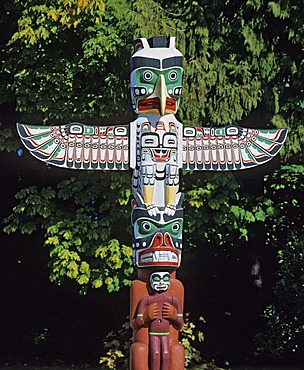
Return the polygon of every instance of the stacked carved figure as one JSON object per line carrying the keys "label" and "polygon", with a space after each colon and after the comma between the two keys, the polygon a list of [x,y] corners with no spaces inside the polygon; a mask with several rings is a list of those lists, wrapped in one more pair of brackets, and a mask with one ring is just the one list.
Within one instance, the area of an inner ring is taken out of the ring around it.
{"label": "stacked carved figure", "polygon": [[184,348],[179,342],[179,331],[183,326],[183,312],[184,292],[182,283],[176,279],[176,271],[181,264],[183,219],[183,194],[179,192],[179,170],[184,169],[204,171],[225,171],[245,169],[259,165],[271,159],[278,153],[286,138],[287,129],[260,130],[232,126],[213,128],[183,126],[175,117],[182,92],[183,56],[175,47],[175,37],[156,36],[149,39],[142,38],[135,41],[135,50],[131,60],[131,92],[133,108],[137,116],[136,120],[126,125],[104,126],[93,126],[75,123],[53,126],[38,126],[17,124],[18,132],[24,144],[35,157],[52,165],[75,169],[102,170],[124,170],[133,169],[133,190],[131,200],[132,243],[134,263],[138,270],[138,278],[132,282],[130,297],[130,319],[133,332],[133,342],[130,355],[130,370],[184,370]]}

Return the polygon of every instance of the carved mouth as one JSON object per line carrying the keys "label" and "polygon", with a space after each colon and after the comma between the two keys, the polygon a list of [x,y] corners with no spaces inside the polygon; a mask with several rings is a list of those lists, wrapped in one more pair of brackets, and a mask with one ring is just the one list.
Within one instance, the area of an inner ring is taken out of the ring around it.
{"label": "carved mouth", "polygon": [[160,285],[159,287],[158,285],[156,290],[160,291],[164,291],[168,289],[168,286],[164,285]]}
{"label": "carved mouth", "polygon": [[[160,108],[161,104],[160,99],[159,97],[153,97],[155,98],[150,98],[142,99],[138,101],[138,111],[141,112],[152,110],[158,110],[160,113]],[[166,112],[176,112],[176,101],[173,99],[167,96],[166,101],[166,109],[165,107]]]}
{"label": "carved mouth", "polygon": [[178,268],[180,264],[181,260],[181,255],[182,243],[175,241],[176,249],[173,245],[173,240],[168,232],[162,233],[161,231],[157,231],[154,236],[148,247],[147,244],[147,240],[141,243],[138,241],[132,245],[134,255],[135,263],[138,268],[145,267],[155,267],[159,266],[164,267]]}
{"label": "carved mouth", "polygon": [[169,160],[170,150],[168,149],[151,149],[153,155],[153,159],[157,162],[165,162]]}
{"label": "carved mouth", "polygon": [[147,250],[139,252],[137,252],[137,260],[138,266],[142,267],[145,266],[151,266],[156,265],[172,267],[178,267],[179,265],[179,255],[175,251],[158,249],[158,250],[151,251]]}
{"label": "carved mouth", "polygon": [[160,110],[160,100],[157,96],[156,98],[151,98],[139,100],[138,105],[138,109],[139,111],[143,111],[155,109]]}

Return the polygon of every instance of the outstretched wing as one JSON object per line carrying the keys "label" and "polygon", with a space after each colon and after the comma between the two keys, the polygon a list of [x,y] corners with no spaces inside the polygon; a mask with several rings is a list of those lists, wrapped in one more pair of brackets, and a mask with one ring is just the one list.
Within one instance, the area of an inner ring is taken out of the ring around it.
{"label": "outstretched wing", "polygon": [[183,127],[182,150],[182,168],[193,170],[216,170],[220,171],[245,169],[265,163],[274,157],[280,150],[287,136],[287,129],[274,129],[270,130],[264,129],[249,129],[236,126],[229,126],[220,128],[203,128]]}
{"label": "outstretched wing", "polygon": [[74,169],[113,170],[125,170],[129,169],[129,125],[119,126],[108,126],[104,127],[98,126],[87,126],[77,122],[58,126],[42,126],[28,125],[17,123],[17,129],[23,143],[33,156],[52,165]]}

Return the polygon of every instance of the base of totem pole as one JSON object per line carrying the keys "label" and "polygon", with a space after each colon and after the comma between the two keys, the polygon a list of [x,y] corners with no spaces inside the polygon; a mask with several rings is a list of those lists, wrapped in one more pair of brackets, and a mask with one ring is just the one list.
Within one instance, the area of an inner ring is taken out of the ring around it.
{"label": "base of totem pole", "polygon": [[[152,297],[154,293],[149,284],[149,277],[152,272],[155,272],[155,269],[140,269],[138,272],[138,278],[132,282],[130,294],[130,319],[131,327],[133,330],[133,343],[130,350],[130,370],[184,370],[185,366],[185,360],[184,347],[178,342],[179,332],[172,324],[169,328],[168,343],[169,349],[166,361],[162,356],[161,350],[151,354],[150,343],[149,327],[146,325],[138,330],[134,329],[134,321],[137,315],[137,308],[141,300],[147,296]],[[176,297],[181,303],[181,308],[183,311],[184,293],[184,288],[182,283],[176,279],[176,271],[170,273],[171,280],[169,288],[163,294],[169,297]],[[159,362],[162,365],[151,365],[151,356],[160,357]]]}

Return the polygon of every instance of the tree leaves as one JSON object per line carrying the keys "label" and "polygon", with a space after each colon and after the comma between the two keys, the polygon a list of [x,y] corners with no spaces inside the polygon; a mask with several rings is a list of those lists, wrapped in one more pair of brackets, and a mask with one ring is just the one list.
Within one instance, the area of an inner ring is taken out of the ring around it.
{"label": "tree leaves", "polygon": [[[105,3],[102,1],[92,0],[94,1],[80,0],[60,0],[56,2],[56,7],[52,1],[47,1],[43,4],[39,5],[35,5],[25,6],[22,10],[21,16],[18,20],[18,31],[12,35],[12,41],[21,40],[26,44],[34,45],[43,40],[49,39],[51,35],[57,33],[61,26],[69,28],[73,27],[75,28],[88,17],[96,24],[102,23],[102,21],[105,9]],[[21,6],[23,4],[19,2]]]}
{"label": "tree leaves", "polygon": [[[104,285],[109,292],[118,290],[122,287],[130,284],[130,280],[133,273],[132,248],[112,237],[118,235],[116,226],[119,219],[122,233],[119,240],[131,242],[131,236],[129,232],[129,209],[126,199],[129,195],[130,177],[118,176],[114,174],[82,174],[77,177],[73,177],[60,183],[56,189],[48,187],[39,190],[35,187],[31,187],[21,190],[16,196],[18,203],[9,217],[5,221],[4,230],[9,234],[19,229],[22,233],[32,234],[39,225],[44,231],[44,245],[49,249],[50,259],[49,264],[51,281],[60,284],[66,279],[74,280],[82,287],[81,291],[84,295],[89,287],[98,288]],[[111,176],[116,187],[111,187]],[[113,209],[113,203],[118,205]]]}
{"label": "tree leaves", "polygon": [[303,339],[303,324],[304,314],[303,310],[304,294],[304,269],[303,258],[304,254],[303,231],[303,211],[301,207],[304,200],[304,188],[303,181],[304,169],[303,165],[294,165],[282,166],[281,170],[277,171],[270,177],[266,177],[266,192],[271,201],[275,203],[275,208],[270,206],[266,210],[269,216],[267,220],[272,222],[266,225],[270,231],[267,242],[269,247],[276,251],[278,267],[276,274],[277,281],[274,288],[273,303],[266,307],[263,314],[265,325],[264,330],[256,336],[257,353],[268,353],[275,358],[291,358],[297,355],[300,350]]}
{"label": "tree leaves", "polygon": [[271,200],[263,197],[256,198],[249,194],[243,194],[239,183],[233,175],[229,173],[222,173],[209,176],[205,176],[204,180],[197,180],[185,194],[185,218],[186,222],[185,227],[186,236],[191,244],[204,244],[211,241],[218,246],[227,245],[232,245],[237,246],[240,239],[247,241],[253,232],[251,226],[257,222],[264,221],[270,216],[273,216],[275,211]]}
{"label": "tree leaves", "polygon": [[[17,144],[15,140],[13,140],[13,134],[11,130],[9,129],[1,129],[0,127],[0,152],[3,151],[11,152],[16,150],[17,148]],[[0,125],[1,127],[1,123]]]}

